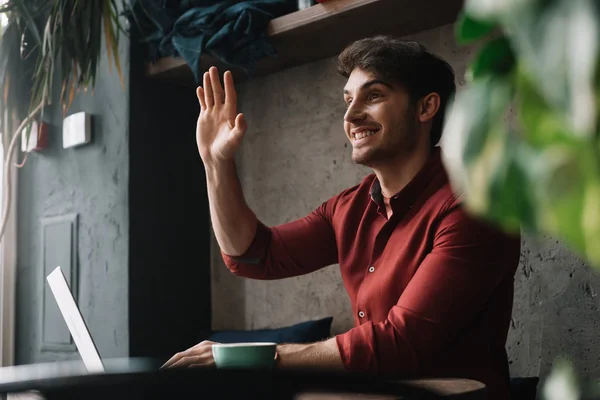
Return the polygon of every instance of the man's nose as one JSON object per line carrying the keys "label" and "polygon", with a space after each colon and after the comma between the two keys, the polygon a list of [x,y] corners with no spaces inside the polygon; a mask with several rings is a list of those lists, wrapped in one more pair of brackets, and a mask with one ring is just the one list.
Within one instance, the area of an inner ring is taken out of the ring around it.
{"label": "man's nose", "polygon": [[366,115],[363,108],[358,102],[354,102],[348,107],[346,112],[344,116],[344,120],[347,122],[351,123],[364,120]]}

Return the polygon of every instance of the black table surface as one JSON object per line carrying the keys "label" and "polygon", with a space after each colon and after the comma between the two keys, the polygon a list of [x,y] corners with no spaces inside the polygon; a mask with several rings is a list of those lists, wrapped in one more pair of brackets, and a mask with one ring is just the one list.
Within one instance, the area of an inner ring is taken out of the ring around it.
{"label": "black table surface", "polygon": [[0,368],[0,393],[25,393],[21,398],[28,398],[25,394],[29,393],[31,398],[44,398],[48,400],[59,399],[175,399],[192,397],[198,399],[281,399],[312,400],[355,399],[357,394],[362,399],[486,399],[485,386],[477,381],[462,379],[443,378],[395,379],[318,370],[233,370],[193,368],[160,370],[157,362],[145,359],[119,359],[105,361],[106,373],[88,373],[81,362],[61,362]]}

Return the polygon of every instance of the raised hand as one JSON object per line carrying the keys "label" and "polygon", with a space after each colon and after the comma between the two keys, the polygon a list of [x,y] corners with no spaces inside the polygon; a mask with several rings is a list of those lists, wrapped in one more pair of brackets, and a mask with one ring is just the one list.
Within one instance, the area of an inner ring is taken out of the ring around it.
{"label": "raised hand", "polygon": [[197,123],[196,137],[199,153],[205,165],[232,160],[247,128],[243,115],[237,113],[237,100],[231,72],[227,71],[224,75],[224,90],[216,67],[212,67],[203,75],[203,87],[197,87],[197,95],[201,108]]}

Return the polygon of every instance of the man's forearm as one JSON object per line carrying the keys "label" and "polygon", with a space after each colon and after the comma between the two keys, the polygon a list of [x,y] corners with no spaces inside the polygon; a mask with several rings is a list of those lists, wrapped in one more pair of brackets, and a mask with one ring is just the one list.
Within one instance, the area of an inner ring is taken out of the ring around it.
{"label": "man's forearm", "polygon": [[214,233],[221,250],[227,255],[236,256],[243,254],[251,244],[256,232],[257,218],[245,201],[237,173],[235,162],[222,162],[217,164],[205,165],[210,214]]}
{"label": "man's forearm", "polygon": [[282,368],[302,368],[306,367],[330,369],[340,371],[344,370],[344,366],[334,337],[325,341],[307,344],[283,344],[277,346],[278,358],[278,366]]}

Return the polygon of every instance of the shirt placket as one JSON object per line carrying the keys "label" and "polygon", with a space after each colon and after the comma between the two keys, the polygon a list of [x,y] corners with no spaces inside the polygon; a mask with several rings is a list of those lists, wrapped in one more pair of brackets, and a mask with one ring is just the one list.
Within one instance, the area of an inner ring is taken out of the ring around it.
{"label": "shirt placket", "polygon": [[393,231],[398,222],[398,218],[393,217],[385,223],[379,231],[376,237],[372,254],[365,268],[365,275],[357,293],[356,314],[359,325],[371,320],[369,307],[365,297],[369,285],[377,282],[373,282],[370,280],[377,280],[376,273],[381,266],[379,263]]}

